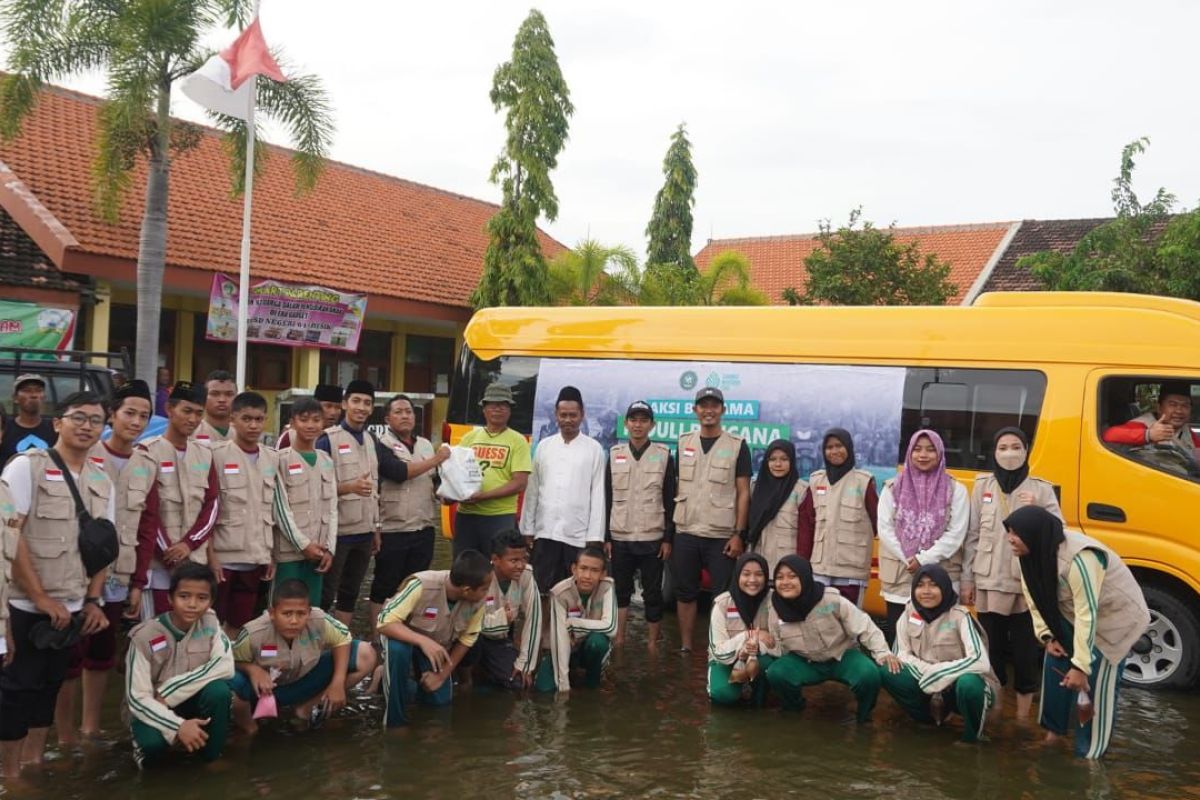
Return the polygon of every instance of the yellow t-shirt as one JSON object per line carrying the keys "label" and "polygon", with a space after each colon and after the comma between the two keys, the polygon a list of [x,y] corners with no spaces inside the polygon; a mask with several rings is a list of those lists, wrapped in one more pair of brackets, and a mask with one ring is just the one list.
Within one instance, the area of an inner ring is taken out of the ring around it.
{"label": "yellow t-shirt", "polygon": [[[531,472],[531,456],[529,444],[523,435],[509,428],[498,434],[489,434],[485,427],[478,427],[467,433],[460,441],[458,445],[472,448],[482,472],[482,482],[481,491],[489,491],[508,483],[515,473]],[[458,513],[491,516],[515,514],[517,509],[517,494],[502,498],[489,499],[478,503],[459,505]]]}

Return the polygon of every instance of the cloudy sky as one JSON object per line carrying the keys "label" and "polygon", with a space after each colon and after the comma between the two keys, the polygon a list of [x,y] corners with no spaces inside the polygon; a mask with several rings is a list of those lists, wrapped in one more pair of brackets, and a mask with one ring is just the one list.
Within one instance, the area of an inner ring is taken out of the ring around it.
{"label": "cloudy sky", "polygon": [[[699,174],[693,245],[698,250],[708,238],[804,233],[861,205],[867,219],[906,226],[1107,215],[1120,148],[1135,137],[1150,136],[1153,144],[1139,167],[1137,187],[1147,197],[1164,184],[1192,207],[1200,196],[1200,108],[1193,91],[1200,2],[980,2],[708,2],[544,0],[538,6],[547,17],[576,112],[555,179],[561,216],[542,227],[568,245],[588,236],[645,253],[645,232],[670,133],[686,121]],[[503,138],[502,122],[487,100],[493,71],[509,55],[513,36],[529,8],[529,0],[421,3],[386,0],[262,0],[265,35],[306,69],[323,76],[333,97],[338,128],[333,153],[336,159],[495,202],[500,194],[486,178]],[[174,103],[176,114],[202,120],[202,113],[182,96]],[[100,92],[102,79],[89,75],[70,85]]]}

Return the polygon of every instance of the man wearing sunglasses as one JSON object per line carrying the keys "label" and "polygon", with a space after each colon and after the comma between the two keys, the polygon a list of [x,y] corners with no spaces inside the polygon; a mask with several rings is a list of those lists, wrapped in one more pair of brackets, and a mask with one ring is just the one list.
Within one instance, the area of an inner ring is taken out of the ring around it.
{"label": "man wearing sunglasses", "polygon": [[74,627],[82,637],[100,631],[110,624],[103,611],[101,595],[108,569],[102,569],[88,579],[79,548],[79,524],[76,505],[67,479],[72,478],[91,517],[115,520],[114,488],[103,467],[89,459],[89,451],[99,439],[107,417],[101,399],[91,392],[79,392],[64,398],[54,423],[57,441],[53,448],[63,463],[59,467],[48,450],[33,449],[16,456],[4,469],[2,479],[10,489],[18,533],[9,596],[10,653],[14,653],[0,676],[0,750],[5,780],[19,778],[22,763],[41,762],[58,695],[68,669],[71,653],[66,632]]}

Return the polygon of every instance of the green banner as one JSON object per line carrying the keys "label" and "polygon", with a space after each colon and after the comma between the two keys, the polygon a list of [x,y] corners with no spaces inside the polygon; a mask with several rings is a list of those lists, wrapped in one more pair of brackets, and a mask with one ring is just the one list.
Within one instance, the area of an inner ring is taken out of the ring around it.
{"label": "green banner", "polygon": [[[74,331],[76,313],[73,309],[52,308],[30,303],[0,301],[0,357],[11,358],[13,354],[12,348],[66,349],[71,341]],[[53,356],[40,356],[45,359]]]}

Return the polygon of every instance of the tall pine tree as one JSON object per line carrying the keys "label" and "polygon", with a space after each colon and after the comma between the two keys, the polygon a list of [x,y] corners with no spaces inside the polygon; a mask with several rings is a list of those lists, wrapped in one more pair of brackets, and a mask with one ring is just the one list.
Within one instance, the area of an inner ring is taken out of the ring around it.
{"label": "tall pine tree", "polygon": [[697,172],[692,160],[691,147],[684,124],[680,124],[671,138],[671,143],[663,163],[664,183],[656,196],[652,216],[645,232],[649,240],[647,258],[647,271],[652,274],[660,273],[664,270],[675,270],[680,278],[690,282],[699,275],[690,253],[693,228],[694,191],[697,183]]}
{"label": "tall pine tree", "polygon": [[488,222],[489,243],[484,260],[484,271],[470,302],[477,308],[501,305],[544,305],[550,302],[547,265],[538,243],[536,223],[540,214],[552,222],[558,215],[558,200],[549,176],[568,137],[569,118],[574,110],[555,52],[554,43],[542,14],[534,8],[522,24],[514,39],[512,58],[495,69],[490,98],[496,111],[505,110],[506,142],[490,174],[490,180],[501,186],[503,193],[501,208]]}

